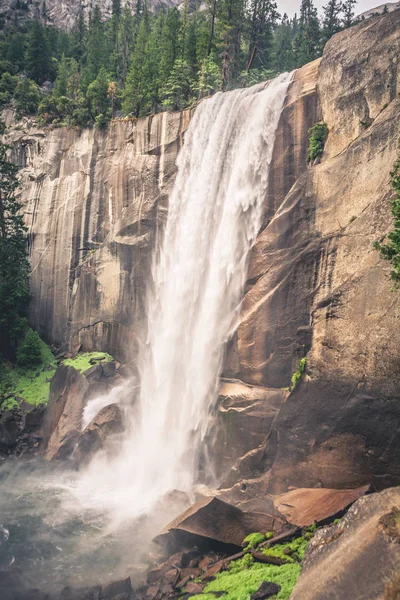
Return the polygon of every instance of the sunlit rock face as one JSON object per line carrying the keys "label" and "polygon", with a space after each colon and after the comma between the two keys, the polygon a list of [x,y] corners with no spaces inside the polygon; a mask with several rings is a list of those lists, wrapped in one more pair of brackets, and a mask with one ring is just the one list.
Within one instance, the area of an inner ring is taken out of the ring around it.
{"label": "sunlit rock face", "polygon": [[[399,437],[400,411],[398,399],[400,322],[399,317],[399,292],[390,292],[389,267],[372,247],[374,241],[383,239],[392,226],[389,202],[392,193],[390,173],[398,154],[399,87],[400,15],[398,11],[381,18],[372,19],[336,36],[329,42],[318,70],[316,83],[319,101],[318,113],[328,126],[330,133],[321,163],[304,169],[286,196],[282,193],[280,204],[255,244],[249,275],[249,288],[244,300],[241,322],[228,361],[230,374],[256,386],[287,387],[301,357],[307,355],[307,372],[302,384],[285,402],[271,430],[261,458],[257,458],[252,472],[269,471],[269,491],[277,494],[291,486],[355,487],[371,481],[378,487],[394,484],[400,474]],[[288,150],[283,159],[289,172],[293,172],[295,163]],[[292,132],[301,127],[303,116],[296,113]],[[304,148],[306,141],[304,134],[299,146]],[[276,202],[273,193],[266,201]]]}
{"label": "sunlit rock face", "polygon": [[30,318],[32,326],[49,342],[77,349],[80,345],[86,350],[99,347],[123,358],[131,357],[143,312],[146,276],[149,271],[149,259],[158,234],[165,220],[167,196],[176,171],[175,160],[183,141],[183,133],[189,121],[189,111],[180,113],[162,114],[137,121],[115,121],[107,130],[39,129],[32,125],[25,131],[14,130],[11,135],[15,157],[22,166],[23,189],[22,194],[29,234],[30,257],[32,266]]}

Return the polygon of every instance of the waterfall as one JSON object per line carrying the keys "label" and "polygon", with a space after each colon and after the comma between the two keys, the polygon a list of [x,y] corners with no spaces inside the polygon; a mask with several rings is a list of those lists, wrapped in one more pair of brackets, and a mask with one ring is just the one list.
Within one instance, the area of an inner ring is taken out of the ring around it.
{"label": "waterfall", "polygon": [[107,503],[121,518],[137,516],[151,509],[162,496],[171,490],[181,490],[190,494],[196,481],[198,453],[209,427],[217,395],[225,344],[233,332],[246,280],[249,252],[260,229],[276,130],[291,77],[287,73],[268,83],[216,95],[200,103],[186,133],[184,146],[178,158],[178,173],[169,203],[169,212],[162,244],[154,256],[147,308],[147,332],[139,355],[140,393],[135,410],[130,409],[128,435],[116,457],[106,462],[102,456],[91,465],[84,478],[86,489],[101,489]]}

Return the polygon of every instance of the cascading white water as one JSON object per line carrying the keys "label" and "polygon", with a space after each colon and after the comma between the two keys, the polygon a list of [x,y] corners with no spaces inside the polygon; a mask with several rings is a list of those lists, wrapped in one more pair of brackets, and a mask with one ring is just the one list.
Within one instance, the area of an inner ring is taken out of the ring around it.
{"label": "cascading white water", "polygon": [[84,488],[98,491],[102,499],[120,520],[148,512],[164,494],[175,489],[190,493],[195,482],[199,446],[207,432],[216,397],[225,344],[233,330],[246,279],[249,252],[260,228],[263,202],[265,198],[276,129],[291,77],[286,73],[269,83],[217,95],[200,103],[186,134],[184,145],[178,159],[178,174],[169,204],[168,219],[161,249],[154,258],[153,281],[148,297],[148,330],[139,357],[140,397],[135,411],[129,410],[130,422],[128,435],[116,457],[107,461],[102,456],[95,460],[84,477]]}

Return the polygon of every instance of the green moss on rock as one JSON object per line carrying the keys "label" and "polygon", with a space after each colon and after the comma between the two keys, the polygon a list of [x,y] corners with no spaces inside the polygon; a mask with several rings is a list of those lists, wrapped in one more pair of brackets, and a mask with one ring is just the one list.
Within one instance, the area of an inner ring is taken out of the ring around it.
{"label": "green moss on rock", "polygon": [[62,360],[64,365],[73,367],[82,374],[89,369],[95,364],[102,362],[109,362],[113,361],[113,357],[107,353],[101,352],[87,352],[76,355],[76,357]]}

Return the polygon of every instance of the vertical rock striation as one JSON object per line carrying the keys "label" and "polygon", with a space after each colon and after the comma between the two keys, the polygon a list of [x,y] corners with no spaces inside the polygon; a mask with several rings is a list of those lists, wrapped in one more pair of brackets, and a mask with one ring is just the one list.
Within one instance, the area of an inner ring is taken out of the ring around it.
{"label": "vertical rock striation", "polygon": [[114,121],[107,130],[40,129],[33,126],[24,133],[14,129],[11,135],[15,156],[22,168],[23,188],[22,195],[29,232],[30,255],[32,266],[31,288],[32,296],[30,320],[33,327],[49,342],[76,349],[81,346],[85,350],[101,348],[124,358],[131,357],[143,312],[143,297],[150,256],[165,218],[168,192],[175,173],[175,162],[189,118],[189,110],[181,113],[161,114],[137,121]]}

